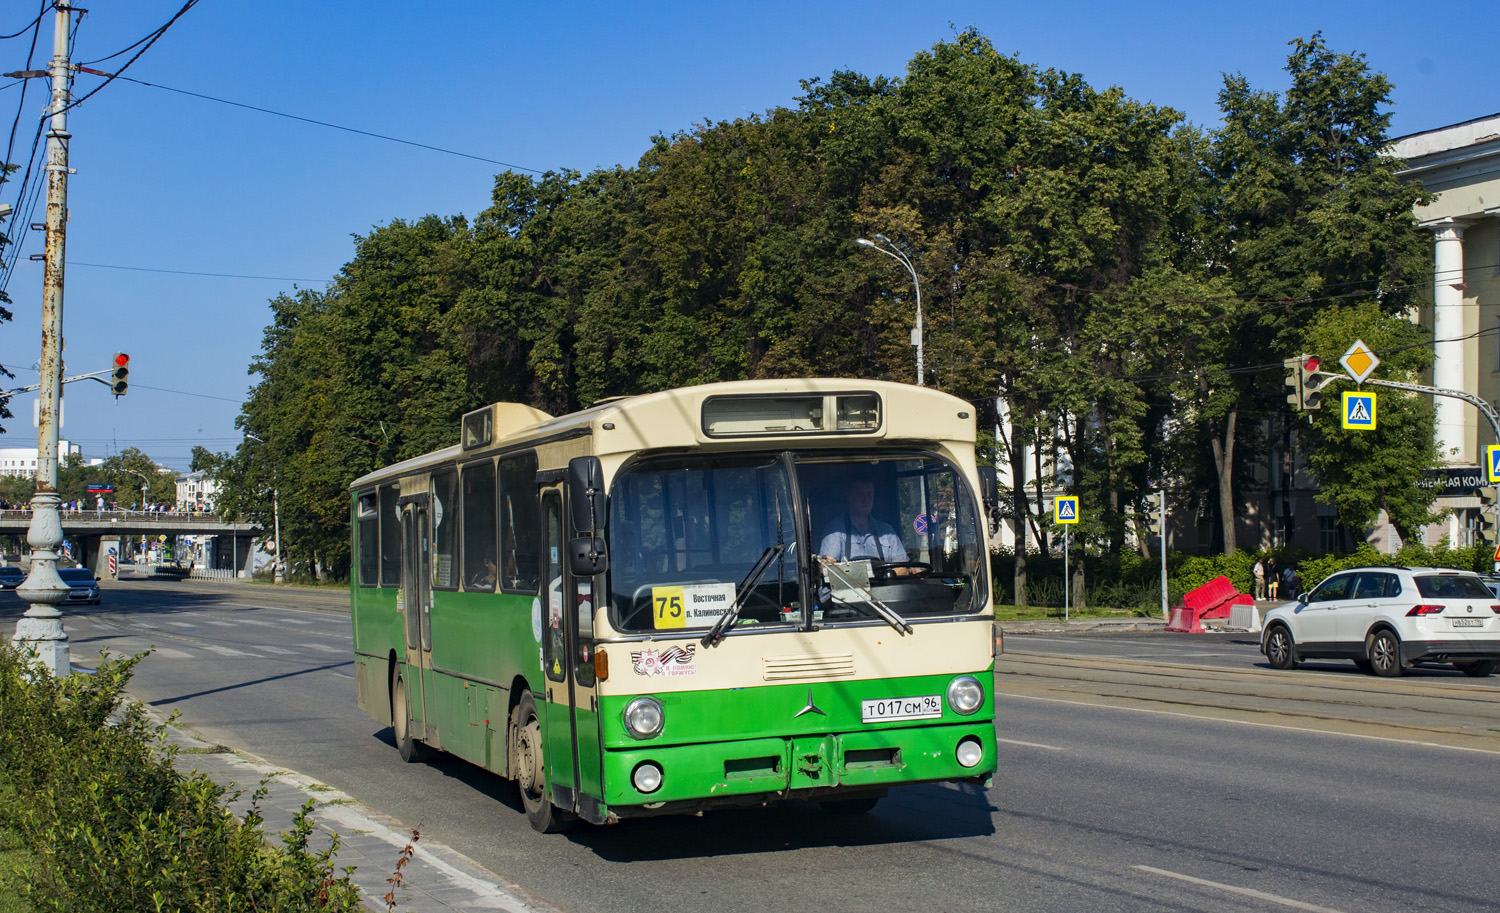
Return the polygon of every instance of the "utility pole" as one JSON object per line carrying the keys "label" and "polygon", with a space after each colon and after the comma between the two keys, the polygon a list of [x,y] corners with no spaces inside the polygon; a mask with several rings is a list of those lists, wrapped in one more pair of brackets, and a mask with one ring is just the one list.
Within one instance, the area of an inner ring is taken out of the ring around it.
{"label": "utility pole", "polygon": [[35,494],[31,501],[32,518],[27,537],[33,559],[28,577],[16,591],[31,606],[17,623],[13,643],[32,652],[54,676],[61,677],[71,673],[69,641],[57,606],[71,591],[57,573],[58,547],[63,539],[58,496],[58,419],[61,405],[63,305],[69,135],[65,110],[69,100],[70,64],[68,57],[69,17],[72,11],[67,0],[55,0],[53,54],[49,69],[52,84],[51,121],[47,136],[47,183],[46,232],[40,372],[39,437]]}

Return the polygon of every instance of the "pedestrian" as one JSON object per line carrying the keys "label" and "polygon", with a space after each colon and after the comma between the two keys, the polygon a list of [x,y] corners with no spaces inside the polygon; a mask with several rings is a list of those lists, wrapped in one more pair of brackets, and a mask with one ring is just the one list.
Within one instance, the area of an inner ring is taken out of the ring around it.
{"label": "pedestrian", "polygon": [[1295,599],[1301,594],[1303,584],[1299,572],[1293,568],[1292,570],[1290,598]]}
{"label": "pedestrian", "polygon": [[1268,591],[1268,599],[1274,600],[1278,599],[1279,589],[1279,579],[1276,571],[1275,560],[1273,557],[1266,560],[1265,573]]}
{"label": "pedestrian", "polygon": [[1295,586],[1295,570],[1290,564],[1281,571],[1281,580],[1284,597],[1289,600],[1295,599],[1296,595]]}
{"label": "pedestrian", "polygon": [[1265,599],[1266,592],[1265,579],[1265,569],[1261,559],[1257,558],[1252,571],[1254,579],[1254,599],[1258,601]]}

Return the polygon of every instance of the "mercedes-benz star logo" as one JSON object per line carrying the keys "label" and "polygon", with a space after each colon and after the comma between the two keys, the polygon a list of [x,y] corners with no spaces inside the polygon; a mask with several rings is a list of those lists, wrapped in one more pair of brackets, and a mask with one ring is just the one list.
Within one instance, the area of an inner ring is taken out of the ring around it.
{"label": "mercedes-benz star logo", "polygon": [[809,713],[814,713],[826,716],[825,712],[816,706],[813,699],[811,688],[809,686],[806,705],[794,715],[794,719]]}

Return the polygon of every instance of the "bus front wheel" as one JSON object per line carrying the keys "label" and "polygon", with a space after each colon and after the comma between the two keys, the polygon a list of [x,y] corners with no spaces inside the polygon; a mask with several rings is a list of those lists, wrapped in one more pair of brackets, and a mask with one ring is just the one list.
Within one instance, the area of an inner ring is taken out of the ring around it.
{"label": "bus front wheel", "polygon": [[392,702],[393,734],[401,759],[409,764],[424,760],[427,755],[426,746],[411,735],[411,712],[409,699],[403,677],[398,676],[395,681]]}
{"label": "bus front wheel", "polygon": [[552,803],[546,794],[546,771],[540,724],[534,701],[530,693],[524,693],[512,712],[510,730],[513,743],[511,753],[516,761],[514,773],[521,799],[531,826],[540,833],[557,833],[567,829],[573,822],[572,816]]}

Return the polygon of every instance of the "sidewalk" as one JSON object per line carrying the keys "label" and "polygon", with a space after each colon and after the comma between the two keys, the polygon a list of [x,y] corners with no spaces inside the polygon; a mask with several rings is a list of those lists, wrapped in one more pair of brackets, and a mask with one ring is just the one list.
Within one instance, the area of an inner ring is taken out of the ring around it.
{"label": "sidewalk", "polygon": [[[316,823],[312,850],[327,848],[330,833],[337,833],[340,847],[334,859],[335,872],[354,866],[351,876],[370,910],[386,910],[385,895],[393,889],[387,882],[412,835],[412,829],[334,789],[251,755],[209,743],[187,730],[168,725],[168,736],[180,749],[175,765],[184,772],[195,770],[242,795],[228,807],[241,817],[250,807],[251,796],[264,780],[267,792],[259,804],[268,838],[274,841],[292,826],[293,815],[310,799],[316,803],[311,815]],[[498,910],[513,913],[557,913],[556,908],[527,895],[522,889],[456,851],[424,836],[414,843],[412,857],[403,870],[403,884],[395,890],[396,910],[412,913],[445,913],[449,911]]]}
{"label": "sidewalk", "polygon": [[995,625],[999,632],[1005,635],[1038,634],[1056,634],[1101,633],[1144,631],[1161,631],[1167,623],[1158,617],[1121,617],[1115,618],[1087,617],[1067,620],[1056,619],[1013,621],[997,621]]}

